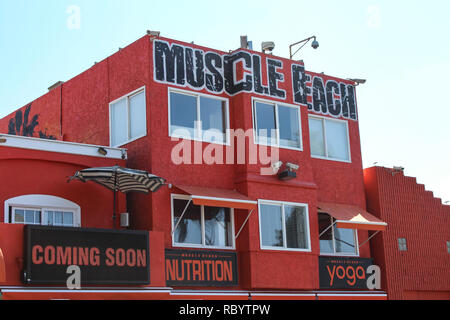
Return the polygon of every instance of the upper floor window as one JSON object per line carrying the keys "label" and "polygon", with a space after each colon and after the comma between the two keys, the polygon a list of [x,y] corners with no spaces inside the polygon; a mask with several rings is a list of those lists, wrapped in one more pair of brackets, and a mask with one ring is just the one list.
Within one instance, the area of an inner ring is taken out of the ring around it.
{"label": "upper floor window", "polygon": [[329,215],[325,213],[319,212],[318,216],[319,226],[319,233],[320,253],[327,255],[358,255],[357,237],[356,232],[354,229],[337,228],[334,222],[336,220]]}
{"label": "upper floor window", "polygon": [[141,88],[133,92],[110,103],[110,146],[120,146],[146,135],[146,106],[145,89]]}
{"label": "upper floor window", "polygon": [[234,248],[234,232],[233,209],[219,207],[199,206],[189,202],[189,198],[181,195],[172,195],[172,218],[173,244],[177,246],[202,247],[215,248]]}
{"label": "upper floor window", "polygon": [[76,204],[68,200],[54,196],[44,195],[26,195],[9,199],[5,201],[5,222],[9,223],[58,226],[77,227],[81,226],[80,215],[80,207]]}
{"label": "upper floor window", "polygon": [[321,117],[309,116],[309,126],[311,150],[311,155],[315,157],[333,160],[344,161],[350,162],[350,152],[347,121],[332,119]]}
{"label": "upper floor window", "polygon": [[293,106],[269,102],[270,101],[256,100],[253,101],[253,114],[255,133],[255,142],[259,144],[270,145],[301,150],[302,148],[301,130],[300,119],[300,108],[297,106]]}
{"label": "upper floor window", "polygon": [[223,98],[207,95],[176,90],[169,90],[169,136],[215,143],[226,144],[228,143],[227,129],[229,129],[228,107],[228,100]]}
{"label": "upper floor window", "polygon": [[261,244],[262,249],[279,249],[310,251],[309,230],[309,223],[307,206],[302,204],[267,201],[263,200],[259,202],[259,213]]}

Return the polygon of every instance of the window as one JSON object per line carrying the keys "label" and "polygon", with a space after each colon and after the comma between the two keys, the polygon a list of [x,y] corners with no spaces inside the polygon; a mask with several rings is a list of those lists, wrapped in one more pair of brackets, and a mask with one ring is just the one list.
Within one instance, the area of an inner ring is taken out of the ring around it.
{"label": "window", "polygon": [[405,238],[398,238],[398,250],[401,251],[407,251],[407,243]]}
{"label": "window", "polygon": [[450,253],[450,241],[448,241],[446,242],[447,246],[447,252]]}
{"label": "window", "polygon": [[327,255],[358,255],[357,236],[356,231],[352,229],[337,228],[335,224],[335,219],[329,215],[325,213],[319,212],[318,217],[319,227],[319,231],[320,253]]}
{"label": "window", "polygon": [[110,104],[110,146],[119,146],[127,143],[146,135],[146,110],[145,89],[140,89],[111,103]]}
{"label": "window", "polygon": [[38,208],[22,208],[12,207],[11,210],[11,219],[10,217],[12,223],[23,224],[46,225],[53,226],[67,226],[71,227],[74,226],[74,211],[62,211],[51,209],[53,210]]}
{"label": "window", "polygon": [[5,217],[4,222],[9,223],[43,225],[58,226],[77,227],[81,226],[80,215],[81,217],[81,211],[78,205],[68,200],[54,196],[44,195],[25,195],[5,200]]}
{"label": "window", "polygon": [[253,112],[255,133],[255,142],[259,144],[281,146],[279,147],[291,148],[301,150],[302,146],[301,142],[300,109],[296,106],[290,106],[263,101],[254,100]]}
{"label": "window", "polygon": [[264,249],[282,249],[310,251],[308,213],[307,206],[303,204],[283,203],[268,201],[260,201],[259,206],[260,233],[261,237],[261,247]]}
{"label": "window", "polygon": [[339,120],[322,118],[320,117],[309,117],[309,126],[311,150],[311,155],[314,157],[343,161],[350,161],[350,152],[348,134],[347,122]]}
{"label": "window", "polygon": [[[172,231],[176,227],[173,233],[173,244],[179,246],[203,247],[226,248],[234,248],[234,232],[233,209],[227,208],[203,206],[194,205],[187,197],[176,195],[172,195]],[[186,210],[181,220],[180,219],[185,209]]]}
{"label": "window", "polygon": [[169,135],[173,137],[177,137],[208,142],[226,144],[228,143],[227,129],[229,129],[228,108],[228,100],[203,94],[198,94],[169,90]]}

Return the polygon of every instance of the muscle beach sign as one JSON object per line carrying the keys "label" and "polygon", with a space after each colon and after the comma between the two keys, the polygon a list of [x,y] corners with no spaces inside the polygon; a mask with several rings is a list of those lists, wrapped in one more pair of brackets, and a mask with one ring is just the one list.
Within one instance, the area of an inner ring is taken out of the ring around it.
{"label": "muscle beach sign", "polygon": [[[233,96],[242,92],[248,92],[283,100],[287,102],[307,106],[311,112],[342,118],[357,120],[356,111],[355,87],[347,82],[339,81],[321,74],[306,72],[303,64],[293,63],[287,68],[282,60],[269,56],[240,50],[229,54],[221,54],[211,51],[206,52],[197,48],[155,39],[153,43],[154,81],[189,88],[195,90],[205,90],[213,94],[220,94],[224,93]],[[291,85],[285,83],[287,78],[291,79]],[[287,77],[286,72],[290,72],[290,77]],[[292,96],[287,95],[292,89]]]}

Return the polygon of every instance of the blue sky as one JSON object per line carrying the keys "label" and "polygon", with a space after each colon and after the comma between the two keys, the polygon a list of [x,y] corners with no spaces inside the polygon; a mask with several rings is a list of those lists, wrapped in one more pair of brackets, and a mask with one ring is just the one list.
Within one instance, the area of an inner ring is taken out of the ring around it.
{"label": "blue sky", "polygon": [[357,88],[362,151],[364,168],[375,164],[389,167],[404,166],[406,175],[413,176],[444,201],[450,201],[450,102],[447,78],[450,74],[450,21],[448,17],[450,2],[445,0],[409,1],[320,0],[316,1],[293,0],[225,1],[221,2],[205,1],[77,0],[0,0],[0,118],[44,94],[49,86],[59,80],[66,81],[101,60],[145,34],[146,30],[159,30],[164,36],[226,51],[238,48],[240,35],[247,35],[253,42],[254,49],[259,51],[262,40],[276,42],[275,55],[288,57],[290,44],[315,34],[321,46],[317,51],[305,46],[294,58],[304,60],[308,70],[325,73],[345,78],[365,78],[367,82]]}

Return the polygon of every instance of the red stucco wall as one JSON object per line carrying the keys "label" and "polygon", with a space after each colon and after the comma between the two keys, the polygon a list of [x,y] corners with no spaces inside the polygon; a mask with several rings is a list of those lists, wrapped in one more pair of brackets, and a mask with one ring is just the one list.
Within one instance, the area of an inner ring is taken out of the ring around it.
{"label": "red stucco wall", "polygon": [[[450,255],[447,251],[446,243],[450,238],[450,206],[443,205],[440,199],[434,198],[432,192],[425,190],[424,185],[417,183],[415,178],[405,176],[401,173],[393,173],[392,169],[380,167],[374,167],[364,170],[364,179],[367,191],[368,209],[388,224],[387,230],[374,238],[372,242],[372,249],[376,261],[382,268],[383,289],[387,291],[389,299],[450,299]],[[398,238],[405,238],[407,242],[407,251],[398,251]]]}

